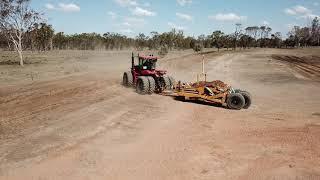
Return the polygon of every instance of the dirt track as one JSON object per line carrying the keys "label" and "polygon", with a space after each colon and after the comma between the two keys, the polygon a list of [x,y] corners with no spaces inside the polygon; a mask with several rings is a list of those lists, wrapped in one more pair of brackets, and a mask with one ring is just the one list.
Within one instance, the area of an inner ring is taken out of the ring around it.
{"label": "dirt track", "polygon": [[[293,55],[306,57],[302,49],[298,52],[291,50],[252,50],[239,53],[206,54],[208,79],[219,79],[233,85],[250,91],[253,96],[253,105],[249,110],[233,111],[223,108],[192,103],[185,103],[157,95],[145,96],[138,95],[131,89],[123,88],[120,84],[122,73],[130,64],[129,59],[130,53],[117,54],[109,57],[97,57],[86,60],[77,61],[78,67],[86,67],[84,72],[64,75],[32,83],[6,83],[0,90],[0,179],[154,179],[316,179],[320,179],[320,97],[317,93],[320,89],[318,69],[319,65],[318,59],[308,63],[308,71],[314,72],[307,75],[296,69],[296,61],[292,62],[282,58]],[[193,81],[197,72],[200,70],[201,55],[188,55],[176,58],[164,59],[161,63],[161,67],[170,71],[175,78],[186,81]],[[69,67],[68,63],[61,66]]]}

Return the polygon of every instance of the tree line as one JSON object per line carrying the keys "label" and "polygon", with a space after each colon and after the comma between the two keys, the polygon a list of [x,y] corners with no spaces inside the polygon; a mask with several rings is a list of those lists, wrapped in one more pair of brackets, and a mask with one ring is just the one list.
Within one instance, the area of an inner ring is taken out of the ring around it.
{"label": "tree line", "polygon": [[219,50],[222,48],[234,49],[256,48],[258,47],[279,48],[315,46],[320,46],[320,29],[319,18],[315,17],[309,27],[303,27],[295,26],[288,34],[285,40],[280,32],[273,32],[271,27],[265,26],[251,26],[243,28],[239,23],[235,24],[235,30],[232,34],[227,34],[220,30],[217,30],[208,35],[203,34],[197,37],[186,36],[183,31],[174,29],[169,32],[159,33],[155,31],[151,32],[149,36],[142,33],[135,37],[130,37],[117,33],[108,32],[103,34],[95,33],[67,34],[63,32],[56,32],[52,26],[42,21],[41,14],[31,9],[29,5],[30,0],[0,0],[0,48],[4,49],[17,51],[20,57],[20,64],[23,65],[22,50],[38,51],[61,50],[111,50],[134,49],[142,50],[147,48],[151,50],[162,50],[166,52],[173,49],[193,49],[200,52],[202,48],[210,48],[215,47]]}
{"label": "tree line", "polygon": [[[212,34],[206,35],[203,34],[197,37],[186,36],[183,31],[174,29],[169,32],[159,33],[154,31],[148,36],[142,33],[133,38],[117,33],[108,32],[103,34],[93,33],[72,34],[68,35],[63,32],[55,32],[52,26],[45,23],[36,23],[27,31],[22,36],[22,41],[23,49],[35,51],[62,50],[120,50],[132,48],[140,49],[141,50],[147,48],[151,50],[156,50],[165,47],[169,50],[176,49],[193,49],[200,45],[203,48],[210,48],[215,47],[219,49],[222,48],[229,48],[233,49],[240,48],[265,47],[272,48],[320,46],[320,24],[318,18],[314,18],[310,27],[304,27],[294,26],[292,30],[288,33],[287,38],[283,39],[281,32],[272,32],[272,28],[267,26],[252,26],[244,28],[238,27],[241,25],[237,23],[236,32],[229,34],[225,34],[222,30],[213,31]],[[0,31],[0,47],[3,49],[14,50],[14,44],[6,36],[4,31]]]}

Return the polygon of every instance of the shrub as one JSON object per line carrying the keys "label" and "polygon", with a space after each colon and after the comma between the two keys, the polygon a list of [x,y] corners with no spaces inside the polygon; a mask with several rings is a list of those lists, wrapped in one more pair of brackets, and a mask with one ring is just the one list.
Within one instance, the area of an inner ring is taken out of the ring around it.
{"label": "shrub", "polygon": [[199,43],[195,44],[195,46],[193,48],[193,49],[195,52],[199,52],[203,50],[203,45]]}

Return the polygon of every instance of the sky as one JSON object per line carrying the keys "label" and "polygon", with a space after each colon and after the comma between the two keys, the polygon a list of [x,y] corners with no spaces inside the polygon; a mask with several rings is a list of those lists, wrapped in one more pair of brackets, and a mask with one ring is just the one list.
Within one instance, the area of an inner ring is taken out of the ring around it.
{"label": "sky", "polygon": [[256,25],[258,26],[265,25],[270,26],[274,32],[282,32],[283,36],[295,25],[304,26],[310,24],[312,18],[320,15],[320,0],[32,0],[31,4],[32,8],[43,12],[48,23],[53,25],[56,32],[64,32],[68,34],[90,32],[102,33],[109,32],[115,32],[134,37],[140,33],[144,33],[148,36],[152,31],[161,32],[167,32],[174,28],[178,30],[182,30],[189,36],[197,36],[203,34],[210,34],[216,30],[221,30],[227,33],[234,32],[236,23],[241,23],[243,28]]}

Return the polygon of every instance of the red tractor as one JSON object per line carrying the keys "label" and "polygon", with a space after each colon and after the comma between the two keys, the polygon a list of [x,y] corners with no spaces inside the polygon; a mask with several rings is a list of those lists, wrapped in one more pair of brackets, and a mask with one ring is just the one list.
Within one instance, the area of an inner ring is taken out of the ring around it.
{"label": "red tractor", "polygon": [[167,71],[163,70],[156,70],[156,64],[158,60],[159,59],[155,56],[151,55],[147,56],[140,55],[136,56],[132,53],[132,60],[131,71],[125,72],[124,71],[123,78],[123,85],[127,87],[136,87],[136,91],[140,94],[145,94],[160,93],[164,91],[165,90],[171,90],[175,84],[174,80],[171,76],[166,76]]}

